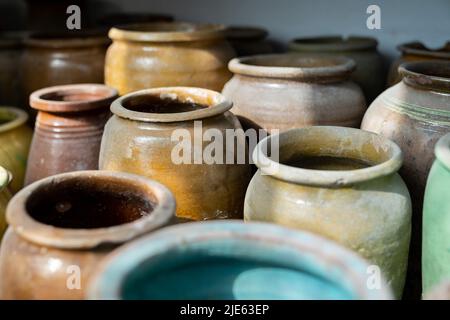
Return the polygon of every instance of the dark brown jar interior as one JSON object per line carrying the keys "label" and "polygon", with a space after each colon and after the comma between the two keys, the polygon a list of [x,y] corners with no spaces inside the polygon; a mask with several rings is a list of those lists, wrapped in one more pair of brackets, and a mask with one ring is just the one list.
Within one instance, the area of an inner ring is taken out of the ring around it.
{"label": "dark brown jar interior", "polygon": [[436,61],[428,60],[430,61],[425,61],[405,63],[400,65],[398,70],[403,77],[403,82],[411,86],[421,89],[435,90],[437,91],[450,92],[450,61],[442,61],[434,60]]}
{"label": "dark brown jar interior", "polygon": [[184,101],[180,99],[174,99],[167,97],[167,98],[156,95],[147,95],[141,96],[132,97],[123,103],[124,108],[133,111],[147,113],[158,113],[162,114],[175,113],[191,112],[196,110],[208,108],[208,105],[201,104],[188,101]]}

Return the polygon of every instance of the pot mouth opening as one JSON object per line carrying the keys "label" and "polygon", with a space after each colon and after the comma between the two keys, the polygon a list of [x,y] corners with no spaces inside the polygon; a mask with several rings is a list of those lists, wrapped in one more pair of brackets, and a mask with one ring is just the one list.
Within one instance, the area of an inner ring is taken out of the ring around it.
{"label": "pot mouth opening", "polygon": [[402,80],[407,84],[414,87],[445,92],[450,92],[450,62],[437,60],[427,60],[429,61],[424,61],[405,63],[401,64],[398,69],[399,72],[402,76]]}
{"label": "pot mouth opening", "polygon": [[227,39],[232,41],[251,40],[260,40],[265,39],[268,35],[267,30],[258,27],[250,26],[246,26],[237,25],[233,26],[226,27],[225,33]]}
{"label": "pot mouth opening", "polygon": [[138,23],[119,26],[111,28],[108,35],[113,40],[120,40],[142,42],[170,42],[204,40],[220,39],[225,37],[225,26],[217,24],[199,24],[183,22],[153,22],[148,23]]}
{"label": "pot mouth opening", "polygon": [[435,154],[437,159],[449,170],[450,170],[450,132],[439,139],[435,147]]}
{"label": "pot mouth opening", "polygon": [[83,47],[102,46],[106,47],[110,44],[110,40],[99,31],[85,31],[80,33],[81,32],[38,32],[30,34],[24,41],[25,45],[31,47],[52,48],[56,49],[75,48]]}
{"label": "pot mouth opening", "polygon": [[[278,179],[296,184],[334,188],[349,186],[395,173],[402,166],[402,154],[400,149],[394,142],[374,133],[358,129],[327,126],[316,126],[308,128],[292,129],[275,136],[266,137],[256,147],[253,154],[253,160],[262,173],[270,175]],[[278,139],[279,150],[277,159],[273,159],[274,154],[270,148],[277,145],[270,139]]]}
{"label": "pot mouth opening", "polygon": [[440,59],[450,59],[450,40],[440,48],[432,49],[424,45],[423,43],[415,41],[416,42],[411,42],[403,44],[398,46],[398,50],[405,54],[417,55],[418,56],[428,57]]}
{"label": "pot mouth opening", "polygon": [[371,37],[355,36],[351,36],[347,37],[330,35],[331,36],[309,37],[301,38],[297,38],[291,41],[289,45],[291,50],[308,51],[314,52],[319,51],[336,51],[334,52],[344,51],[367,50],[374,49],[377,47],[378,43],[376,39]]}
{"label": "pot mouth opening", "polygon": [[65,174],[56,175],[31,184],[18,193],[11,201],[7,211],[7,220],[14,230],[27,239],[33,242],[54,247],[73,248],[87,248],[102,244],[115,243],[120,243],[160,226],[169,220],[174,211],[174,205],[168,205],[167,200],[174,200],[169,191],[161,185],[153,181],[133,175],[118,173],[90,171],[81,171]]}
{"label": "pot mouth opening", "polygon": [[102,108],[108,108],[113,100],[119,95],[116,90],[107,86],[99,84],[75,84],[73,85],[66,85],[50,87],[38,90],[34,92],[30,95],[30,106],[35,109],[40,111],[55,112],[75,112],[91,110]]}
{"label": "pot mouth opening", "polygon": [[291,53],[286,54],[268,54],[251,56],[232,59],[229,63],[229,69],[234,73],[248,76],[287,79],[294,79],[315,82],[329,82],[347,79],[354,70],[356,66],[353,60],[343,57],[323,57],[315,56],[307,57]]}
{"label": "pot mouth opening", "polygon": [[219,93],[211,90],[198,88],[184,87],[166,87],[164,88],[158,88],[142,90],[128,94],[117,99],[111,104],[111,111],[119,117],[137,121],[150,122],[177,122],[201,119],[219,115],[231,109],[232,103]]}
{"label": "pot mouth opening", "polygon": [[19,108],[9,107],[0,107],[0,132],[3,132],[8,131],[24,124],[28,119],[28,114],[23,110],[17,109]]}

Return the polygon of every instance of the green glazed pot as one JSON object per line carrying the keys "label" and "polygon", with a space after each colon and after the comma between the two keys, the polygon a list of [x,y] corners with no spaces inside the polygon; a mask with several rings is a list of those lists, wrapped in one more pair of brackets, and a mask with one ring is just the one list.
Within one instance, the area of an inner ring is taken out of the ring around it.
{"label": "green glazed pot", "polygon": [[422,276],[423,292],[427,292],[433,287],[443,281],[450,278],[450,199],[449,195],[450,185],[450,133],[442,137],[436,145],[435,151],[436,159],[429,174],[425,193],[423,216],[423,232],[422,255]]}

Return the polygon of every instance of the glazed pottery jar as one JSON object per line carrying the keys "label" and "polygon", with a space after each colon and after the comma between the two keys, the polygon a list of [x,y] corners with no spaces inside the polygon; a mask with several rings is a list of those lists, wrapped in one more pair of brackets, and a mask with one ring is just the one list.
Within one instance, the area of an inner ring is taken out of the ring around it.
{"label": "glazed pottery jar", "polygon": [[428,48],[420,42],[416,42],[406,43],[399,46],[398,49],[401,53],[401,57],[400,57],[393,62],[390,69],[388,77],[388,85],[391,86],[401,81],[401,76],[399,72],[398,73],[398,68],[402,63],[429,60],[437,60],[450,61],[450,40],[441,48],[433,50]]}
{"label": "glazed pottery jar", "polygon": [[356,82],[362,89],[368,102],[373,101],[379,93],[383,91],[385,83],[386,75],[383,59],[377,50],[377,40],[370,37],[365,37],[351,36],[347,38],[336,36],[325,36],[327,37],[304,38],[293,39],[289,46],[290,50],[305,55],[318,54],[326,56],[345,56],[354,60],[357,66],[356,70],[352,75],[352,80]]}
{"label": "glazed pottery jar", "polygon": [[[408,191],[403,181],[397,172],[403,162],[400,148],[393,142],[379,135],[352,128],[317,126],[308,128],[294,129],[284,132],[279,135],[272,135],[259,142],[253,154],[253,160],[259,169],[249,184],[245,200],[244,217],[246,221],[266,221],[316,233],[333,240],[357,252],[373,264],[378,266],[387,279],[397,298],[401,297],[406,273],[411,223],[411,203]],[[272,139],[279,139],[279,159],[269,158],[264,151],[273,143]]]}
{"label": "glazed pottery jar", "polygon": [[226,29],[226,39],[230,42],[236,53],[238,57],[251,55],[271,53],[275,50],[274,49],[269,41],[267,40],[268,32],[264,29],[256,27],[238,26],[231,26]]}
{"label": "glazed pottery jar", "polygon": [[117,89],[121,95],[138,90],[156,87],[173,86],[188,86],[205,88],[213,90],[220,91],[231,75],[227,68],[227,63],[234,55],[234,51],[224,38],[224,27],[218,25],[181,23],[155,23],[130,25],[111,29],[108,36],[114,41],[107,51],[105,70],[105,83]]}
{"label": "glazed pottery jar", "polygon": [[413,298],[419,298],[421,293],[420,267],[421,263],[422,208],[424,191],[428,174],[434,159],[433,148],[438,139],[450,131],[450,62],[414,62],[400,66],[399,71],[403,78],[401,82],[386,90],[371,104],[364,117],[361,128],[370,131],[375,132],[395,141],[401,148],[405,157],[403,166],[400,172],[406,183],[411,194],[413,205],[412,239],[410,253],[409,272],[411,279],[407,284],[412,286],[408,291],[413,293]]}
{"label": "glazed pottery jar", "polygon": [[27,159],[32,136],[32,131],[26,124],[28,117],[27,113],[25,111],[11,107],[0,107],[0,166],[2,166],[12,173],[14,178],[10,185],[10,190],[14,193],[21,189],[24,183],[25,172],[27,163]]}
{"label": "glazed pottery jar", "polygon": [[7,226],[5,217],[6,209],[8,203],[11,197],[11,194],[9,190],[8,186],[12,178],[11,174],[5,169],[4,168],[0,166],[0,243]]}
{"label": "glazed pottery jar", "polygon": [[390,299],[392,294],[382,278],[379,290],[367,289],[367,272],[368,264],[357,255],[333,242],[312,234],[263,223],[245,223],[237,221],[209,221],[201,223],[191,223],[169,227],[124,246],[106,258],[98,268],[88,288],[88,298],[93,299],[151,299],[200,300],[210,299],[217,300],[250,300],[269,299],[273,300],[310,299]]}
{"label": "glazed pottery jar", "polygon": [[14,196],[7,207],[7,220],[9,227],[5,234],[0,252],[0,299],[81,299],[85,297],[85,288],[94,269],[104,256],[119,245],[167,224],[173,216],[175,208],[174,198],[166,187],[146,178],[130,174],[98,171],[81,171],[61,174],[40,180],[26,187]]}
{"label": "glazed pottery jar", "polygon": [[[177,217],[186,219],[197,220],[232,218],[241,218],[243,213],[243,205],[246,188],[251,177],[251,168],[246,160],[239,162],[239,157],[247,152],[245,139],[237,139],[234,148],[227,148],[227,142],[235,143],[227,138],[227,132],[241,129],[239,121],[229,110],[233,104],[219,93],[205,89],[182,87],[169,87],[143,90],[123,96],[112,103],[111,110],[114,114],[106,125],[101,146],[99,165],[102,170],[124,171],[150,177],[166,185],[174,193],[177,203]],[[217,155],[221,154],[220,159],[204,157],[211,151],[211,135],[217,136],[219,147],[213,147]]]}
{"label": "glazed pottery jar", "polygon": [[436,145],[435,151],[436,159],[430,171],[426,188],[423,212],[423,237],[422,258],[423,292],[427,292],[433,287],[446,280],[450,279],[450,253],[448,249],[448,244],[450,241],[450,200],[448,194],[450,187],[450,132],[440,139]]}
{"label": "glazed pottery jar", "polygon": [[361,120],[366,109],[364,97],[360,88],[348,79],[355,66],[354,62],[345,58],[328,58],[312,57],[308,58],[293,54],[275,54],[246,57],[233,59],[229,64],[229,69],[234,73],[234,77],[226,84],[222,93],[234,103],[232,112],[238,115],[245,128],[249,127],[257,129],[262,128],[270,132],[274,129],[284,130],[315,125],[334,125],[354,127],[359,127]]}
{"label": "glazed pottery jar", "polygon": [[71,171],[97,169],[100,145],[104,126],[110,115],[109,108],[110,104],[117,96],[117,91],[104,85],[96,84],[77,84],[73,85],[58,86],[42,89],[35,92],[30,96],[30,105],[38,111],[34,135],[31,146],[25,180],[26,184],[54,174]]}

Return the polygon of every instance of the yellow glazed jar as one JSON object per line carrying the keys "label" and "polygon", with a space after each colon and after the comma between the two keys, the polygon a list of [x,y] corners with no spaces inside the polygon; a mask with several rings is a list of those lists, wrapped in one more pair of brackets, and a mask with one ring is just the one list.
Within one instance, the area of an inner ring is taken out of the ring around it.
{"label": "yellow glazed jar", "polygon": [[5,217],[6,207],[8,203],[11,198],[11,194],[9,190],[8,189],[8,185],[10,182],[12,177],[11,174],[2,167],[0,167],[0,240],[1,240],[7,226]]}
{"label": "yellow glazed jar", "polygon": [[32,136],[32,131],[26,124],[28,117],[27,113],[25,111],[12,107],[0,107],[0,165],[10,172],[12,173],[13,179],[10,185],[10,189],[12,193],[15,193],[23,187],[25,173],[28,154]]}

